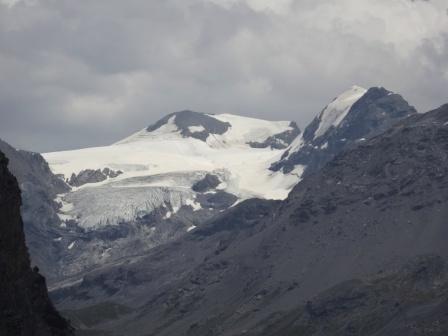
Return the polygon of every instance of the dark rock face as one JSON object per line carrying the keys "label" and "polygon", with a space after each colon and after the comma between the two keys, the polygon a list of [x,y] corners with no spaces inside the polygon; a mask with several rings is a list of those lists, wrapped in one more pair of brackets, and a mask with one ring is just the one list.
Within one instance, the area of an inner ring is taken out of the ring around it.
{"label": "dark rock face", "polygon": [[123,172],[119,170],[117,171],[112,170],[106,167],[102,170],[99,169],[95,170],[89,169],[83,170],[77,175],[73,173],[67,183],[72,186],[78,187],[84,185],[84,184],[101,182],[105,180],[109,177],[110,178],[114,178],[122,174]]}
{"label": "dark rock face", "polygon": [[[436,335],[446,335],[446,266],[448,247],[446,243],[448,210],[448,105],[425,114],[408,117],[384,133],[336,157],[317,173],[306,177],[296,186],[284,202],[253,200],[243,202],[179,240],[156,248],[130,262],[106,265],[100,270],[87,274],[81,283],[54,292],[59,307],[66,309],[84,309],[108,301],[124,305],[139,312],[95,327],[127,335],[212,335],[233,336],[268,331],[269,324],[285,326],[284,318],[293,317],[285,324],[324,328],[329,325],[318,323],[328,315],[330,325],[333,320],[339,335],[362,334],[356,314],[372,322],[372,330],[380,327],[375,336],[398,335],[420,335],[432,327]],[[438,255],[435,259],[417,261],[420,255]],[[293,328],[290,335],[309,335]],[[402,269],[403,265],[416,257],[417,262]],[[314,335],[332,335],[318,329]],[[395,316],[390,325],[386,323],[388,318]],[[378,278],[370,278],[371,274],[381,274]],[[410,315],[416,324],[408,323]],[[309,315],[318,322],[308,321]],[[366,308],[360,306],[365,298]]]}
{"label": "dark rock face", "polygon": [[70,188],[63,180],[53,174],[44,158],[39,154],[15,149],[5,142],[0,141],[0,149],[9,160],[8,168],[17,179],[22,193],[22,215],[27,243],[32,259],[33,264],[37,264],[42,273],[49,277],[55,276],[58,271],[58,262],[60,259],[60,250],[57,242],[53,241],[61,236],[60,220],[56,213],[59,206],[54,200],[58,194],[67,192]]}
{"label": "dark rock face", "polygon": [[203,208],[222,210],[226,210],[235,203],[239,199],[235,195],[228,193],[224,191],[219,191],[209,194],[198,194],[196,200],[200,203]]}
{"label": "dark rock face", "polygon": [[249,142],[249,145],[254,148],[265,148],[269,147],[275,149],[283,149],[287,148],[296,137],[300,135],[301,131],[295,122],[290,123],[291,130],[286,131],[269,137],[263,142]]}
{"label": "dark rock face", "polygon": [[0,149],[9,160],[8,167],[13,174],[18,180],[19,184],[26,189],[30,183],[43,189],[47,189],[52,196],[60,193],[67,192],[70,188],[64,183],[65,182],[53,174],[44,158],[38,153],[30,152],[21,150],[17,150],[5,142],[0,140]]}
{"label": "dark rock face", "polygon": [[71,335],[72,331],[67,322],[61,318],[53,307],[48,297],[45,280],[38,272],[37,268],[31,270],[28,252],[25,244],[25,240],[20,212],[20,191],[16,180],[9,172],[7,168],[7,159],[0,151],[0,284],[0,335]]}
{"label": "dark rock face", "polygon": [[212,174],[207,173],[204,178],[195,183],[192,187],[192,190],[198,192],[206,192],[217,187],[221,182],[217,176]]}
{"label": "dark rock face", "polygon": [[[226,132],[231,125],[229,123],[220,121],[206,114],[187,110],[173,113],[166,116],[153,125],[147,127],[147,131],[151,132],[168,123],[169,120],[174,117],[174,123],[178,128],[183,137],[192,137],[200,140],[205,141],[210,134],[222,134]],[[201,127],[202,130],[194,132],[191,131],[190,127]]]}
{"label": "dark rock face", "polygon": [[369,89],[352,107],[344,119],[338,127],[330,127],[322,136],[314,137],[321,121],[318,115],[305,130],[303,134],[303,146],[295,152],[286,152],[281,160],[272,165],[271,169],[275,171],[282,170],[287,173],[293,170],[295,165],[306,165],[305,175],[316,172],[339,153],[354,147],[367,140],[385,131],[401,120],[409,116],[417,113],[414,107],[410,106],[400,95],[392,93],[383,88],[378,88],[374,87]]}
{"label": "dark rock face", "polygon": [[102,170],[102,173],[108,177],[113,178],[117,177],[124,173],[121,170],[115,171],[107,167]]}

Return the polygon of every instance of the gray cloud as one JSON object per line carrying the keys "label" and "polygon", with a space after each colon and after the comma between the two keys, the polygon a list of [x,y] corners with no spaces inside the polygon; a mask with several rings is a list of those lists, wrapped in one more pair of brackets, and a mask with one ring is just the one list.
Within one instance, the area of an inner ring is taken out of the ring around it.
{"label": "gray cloud", "polygon": [[146,126],[167,113],[186,108],[213,113],[227,112],[275,120],[296,120],[302,127],[333,97],[354,83],[366,87],[380,85],[400,93],[422,112],[448,101],[448,18],[445,1],[369,0],[179,0],[153,1],[131,0],[95,0],[84,2],[65,0],[0,0],[0,136],[18,147],[42,151],[108,144]]}

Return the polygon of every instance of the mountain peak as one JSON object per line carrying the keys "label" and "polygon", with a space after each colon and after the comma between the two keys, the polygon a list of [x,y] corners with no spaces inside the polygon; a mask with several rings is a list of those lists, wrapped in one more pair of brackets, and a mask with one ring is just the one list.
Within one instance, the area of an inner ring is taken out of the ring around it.
{"label": "mountain peak", "polygon": [[399,121],[418,112],[399,95],[387,90],[382,87],[373,87],[366,89],[355,85],[337,97],[321,111],[306,128],[301,138],[297,139],[284,154],[282,158],[270,167],[275,171],[282,169],[284,173],[289,173],[298,165],[305,166],[308,173],[316,171],[337,154],[385,131]]}
{"label": "mountain peak", "polygon": [[345,117],[350,110],[353,104],[361,98],[368,90],[354,84],[354,86],[344,92],[333,100],[320,114],[318,118],[320,122],[318,127],[314,134],[314,138],[324,135],[328,130],[331,126],[337,127]]}
{"label": "mountain peak", "polygon": [[192,137],[200,140],[205,141],[210,134],[222,134],[226,132],[231,125],[227,122],[223,122],[207,114],[188,110],[183,110],[169,114],[152,125],[148,126],[146,129],[147,132],[152,132],[157,130],[166,125],[171,125],[170,129],[175,128],[184,137]]}
{"label": "mountain peak", "polygon": [[212,114],[192,111],[190,110],[184,110],[171,113],[162,118],[155,123],[136,133],[114,144],[124,144],[138,141],[163,140],[178,140],[186,138],[199,140],[214,148],[222,148],[234,145],[243,145],[255,148],[262,148],[283,149],[287,147],[301,131],[295,122],[289,121],[272,121],[231,114]]}

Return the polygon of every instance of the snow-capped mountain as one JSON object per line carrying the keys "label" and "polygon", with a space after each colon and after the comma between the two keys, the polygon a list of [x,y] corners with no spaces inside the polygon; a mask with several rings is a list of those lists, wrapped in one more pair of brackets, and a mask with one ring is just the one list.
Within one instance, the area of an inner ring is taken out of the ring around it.
{"label": "snow-capped mountain", "polygon": [[[448,104],[430,112],[411,116],[399,122],[381,134],[337,156],[315,174],[306,176],[290,193],[284,202],[253,199],[243,202],[199,228],[171,243],[165,244],[137,258],[127,258],[88,273],[76,284],[53,292],[52,296],[60,310],[70,310],[72,319],[82,327],[86,325],[101,332],[105,330],[124,335],[223,335],[278,336],[283,335],[427,335],[429,329],[439,336],[447,334],[448,266],[447,224],[448,210]],[[92,324],[88,325],[92,311],[99,317]],[[111,304],[118,308],[110,315]]]}
{"label": "snow-capped mountain", "polygon": [[59,212],[62,227],[69,233],[62,236],[59,243],[71,261],[64,269],[64,275],[74,274],[94,264],[99,264],[132,254],[139,253],[194,230],[207,220],[247,198],[283,199],[298,181],[300,174],[285,174],[269,170],[270,165],[281,157],[283,151],[300,132],[295,123],[287,121],[269,121],[226,114],[214,115],[189,111],[182,111],[168,115],[152,125],[110,146],[99,147],[43,154],[54,173],[63,178],[71,187],[70,192],[58,195],[57,200],[61,205]]}
{"label": "snow-capped mountain", "polygon": [[318,170],[338,153],[382,132],[400,120],[416,112],[402,97],[382,88],[365,89],[355,86],[333,100],[311,123],[302,135],[294,122],[284,121],[275,122],[227,114],[216,115],[186,111],[172,113],[138,132],[109,146],[43,154],[54,173],[64,178],[71,187],[70,192],[58,195],[61,228],[67,230],[57,242],[68,260],[63,267],[63,277],[76,274],[90,268],[131,255],[139,254],[195,230],[214,217],[244,200],[252,198],[283,200],[304,174]]}
{"label": "snow-capped mountain", "polygon": [[270,168],[274,171],[282,171],[287,174],[300,166],[304,172],[308,174],[318,171],[326,163],[339,153],[355,146],[383,132],[401,120],[418,112],[399,95],[380,87],[373,87],[367,90],[358,86],[354,86],[337,97],[329,104],[323,110],[310,124],[301,135],[297,137],[285,151],[280,160],[274,163]]}
{"label": "snow-capped mountain", "polygon": [[[285,198],[289,190],[297,181],[297,177],[286,178],[267,169],[272,162],[282,154],[279,146],[286,147],[300,131],[293,122],[274,122],[231,115],[211,115],[188,111],[184,111],[171,114],[152,125],[110,146],[43,154],[55,173],[65,177],[71,184],[76,183],[71,193],[62,197],[66,204],[61,213],[68,218],[76,219],[83,228],[91,228],[128,221],[149,213],[155,209],[170,204],[169,212],[175,213],[183,206],[190,206],[195,210],[202,209],[204,201],[191,187],[204,178],[209,174],[215,176],[217,183],[207,191],[208,199],[212,194],[233,195],[231,205],[239,200],[255,197],[278,199]],[[276,139],[275,149],[270,139]]]}

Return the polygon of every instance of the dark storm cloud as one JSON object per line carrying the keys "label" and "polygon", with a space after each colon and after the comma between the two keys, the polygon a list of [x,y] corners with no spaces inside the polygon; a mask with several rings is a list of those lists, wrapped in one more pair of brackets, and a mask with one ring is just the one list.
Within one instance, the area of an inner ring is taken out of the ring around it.
{"label": "dark storm cloud", "polygon": [[293,119],[304,125],[333,97],[354,83],[366,87],[381,85],[402,94],[422,112],[448,101],[448,19],[445,1],[367,0],[314,1],[302,0],[182,0],[151,1],[94,0],[86,2],[63,0],[0,0],[0,82],[0,136],[19,147],[43,151],[111,143],[151,123],[167,113],[186,108],[213,113],[228,112],[270,119]]}

